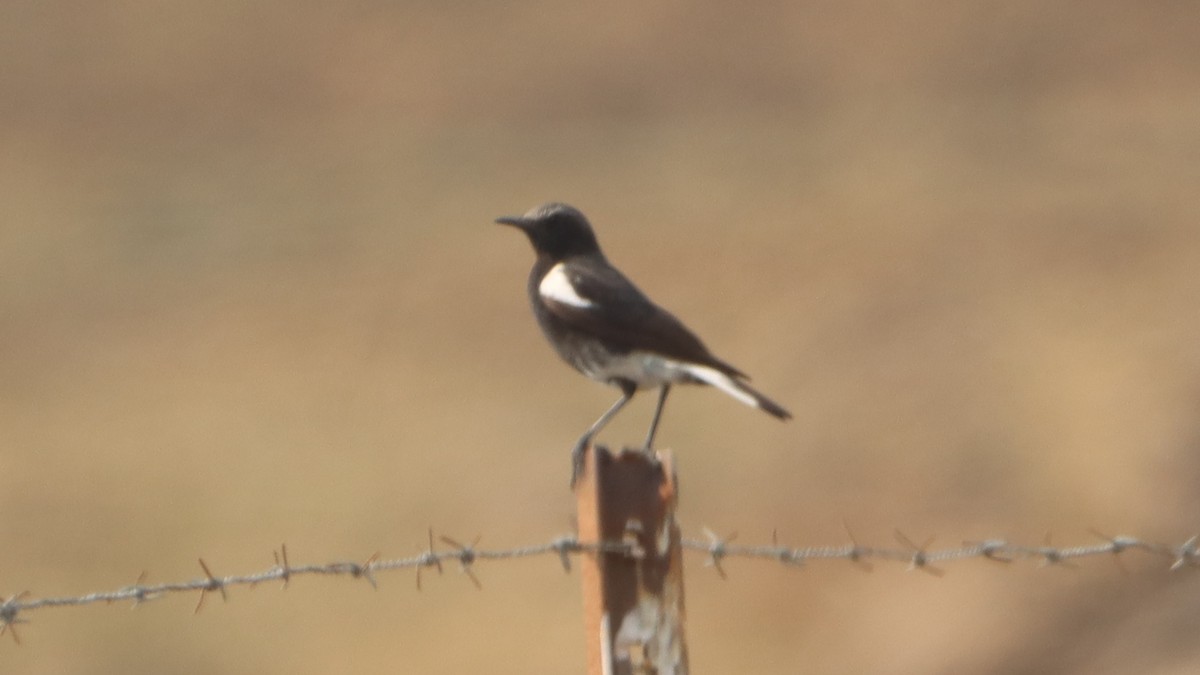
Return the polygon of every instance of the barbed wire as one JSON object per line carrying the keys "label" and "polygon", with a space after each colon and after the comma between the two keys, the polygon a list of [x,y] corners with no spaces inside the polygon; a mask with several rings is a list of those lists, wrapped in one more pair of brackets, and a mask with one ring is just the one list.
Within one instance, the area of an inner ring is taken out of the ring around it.
{"label": "barbed wire", "polygon": [[[0,636],[7,632],[17,644],[21,644],[15,625],[28,622],[22,615],[38,609],[131,601],[134,606],[175,593],[200,592],[194,612],[200,612],[209,593],[218,592],[227,601],[227,588],[253,585],[280,580],[286,589],[293,577],[308,575],[338,576],[361,579],[377,588],[376,573],[415,568],[417,590],[422,589],[422,570],[433,567],[440,575],[444,562],[456,562],[477,589],[483,586],[473,570],[477,562],[530,558],[549,555],[558,556],[564,571],[570,573],[573,554],[605,552],[640,558],[645,554],[634,542],[582,542],[570,534],[556,537],[545,543],[498,549],[478,549],[479,536],[467,545],[447,536],[436,537],[450,549],[435,551],[435,536],[430,528],[428,548],[417,555],[385,560],[378,551],[362,561],[296,565],[290,563],[286,544],[273,551],[274,563],[269,569],[241,575],[217,576],[202,557],[197,560],[205,576],[188,581],[146,585],[144,571],[133,584],[114,590],[71,596],[36,598],[27,590],[0,600]],[[920,570],[939,576],[945,573],[939,565],[969,559],[982,559],[1004,563],[1033,559],[1043,565],[1066,565],[1077,559],[1100,556],[1119,556],[1131,550],[1171,560],[1170,571],[1186,567],[1200,568],[1200,535],[1195,535],[1178,544],[1154,543],[1130,536],[1107,536],[1093,532],[1099,539],[1098,543],[1061,547],[1046,544],[1038,546],[1015,544],[1002,539],[990,539],[930,550],[931,540],[919,546],[898,530],[894,533],[900,547],[861,546],[850,533],[850,544],[800,547],[781,546],[774,532],[770,545],[733,545],[737,533],[721,537],[704,527],[705,539],[683,539],[682,548],[705,555],[705,565],[713,567],[723,579],[727,575],[721,563],[728,558],[771,560],[787,566],[801,566],[811,561],[836,560],[853,562],[869,570],[871,561],[904,562],[909,570]]]}

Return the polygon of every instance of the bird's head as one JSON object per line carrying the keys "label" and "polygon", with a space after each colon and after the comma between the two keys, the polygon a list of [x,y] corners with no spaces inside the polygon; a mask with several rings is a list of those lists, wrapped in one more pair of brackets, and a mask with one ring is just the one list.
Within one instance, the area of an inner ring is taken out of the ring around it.
{"label": "bird's head", "polygon": [[521,216],[497,218],[495,222],[516,227],[525,232],[538,255],[547,257],[553,260],[559,260],[576,255],[585,255],[599,252],[599,247],[591,226],[585,216],[574,207],[561,203],[548,203],[534,208]]}

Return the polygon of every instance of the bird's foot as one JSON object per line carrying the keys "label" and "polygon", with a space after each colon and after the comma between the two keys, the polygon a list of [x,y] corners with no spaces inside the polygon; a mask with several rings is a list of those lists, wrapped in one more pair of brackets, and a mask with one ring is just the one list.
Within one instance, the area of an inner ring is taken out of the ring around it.
{"label": "bird's foot", "polygon": [[569,487],[573,492],[578,480],[583,473],[586,455],[587,450],[591,443],[591,435],[585,435],[579,439],[572,450],[571,457],[572,467]]}

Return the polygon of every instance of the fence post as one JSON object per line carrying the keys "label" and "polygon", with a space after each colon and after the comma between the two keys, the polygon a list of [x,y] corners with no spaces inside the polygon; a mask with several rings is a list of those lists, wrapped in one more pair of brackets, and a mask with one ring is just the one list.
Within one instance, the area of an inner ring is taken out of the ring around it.
{"label": "fence post", "polygon": [[580,542],[623,542],[628,551],[598,551],[585,554],[580,560],[589,675],[622,675],[626,674],[685,675],[689,671],[684,636],[684,597],[680,532],[674,518],[678,492],[671,451],[659,451],[653,456],[633,450],[613,455],[605,447],[589,447],[584,468],[576,488],[579,537]]}

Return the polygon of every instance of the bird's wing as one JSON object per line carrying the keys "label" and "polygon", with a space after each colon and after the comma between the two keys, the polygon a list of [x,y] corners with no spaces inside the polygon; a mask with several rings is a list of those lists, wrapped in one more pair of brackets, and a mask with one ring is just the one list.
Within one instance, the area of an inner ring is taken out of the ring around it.
{"label": "bird's wing", "polygon": [[550,312],[570,327],[606,340],[627,349],[653,352],[673,359],[710,366],[733,377],[748,379],[745,374],[712,355],[699,339],[671,313],[655,304],[618,270],[609,264],[578,266],[556,266],[544,277],[539,287],[539,295]]}

